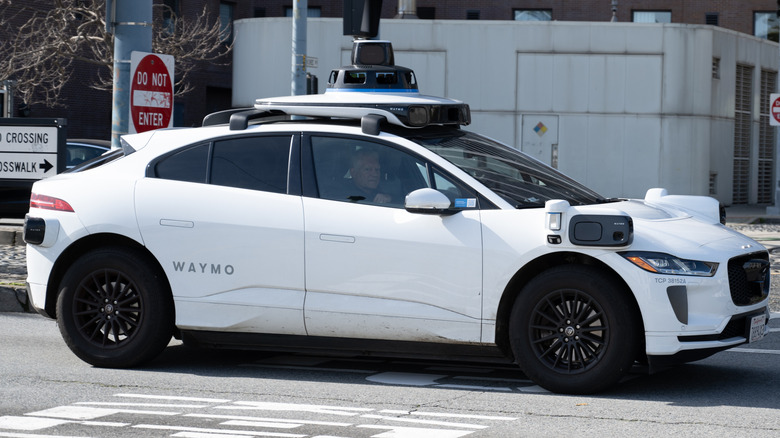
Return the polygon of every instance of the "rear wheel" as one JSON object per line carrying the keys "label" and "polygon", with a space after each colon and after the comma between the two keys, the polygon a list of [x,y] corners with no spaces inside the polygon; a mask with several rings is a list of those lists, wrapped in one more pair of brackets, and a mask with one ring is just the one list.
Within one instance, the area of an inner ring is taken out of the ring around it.
{"label": "rear wheel", "polygon": [[158,355],[170,341],[174,327],[173,306],[171,296],[159,271],[146,262],[147,258],[141,251],[121,248],[106,248],[87,253],[76,261],[67,271],[62,281],[57,303],[57,317],[60,331],[68,346],[79,358],[93,365],[103,367],[131,367],[150,360]]}
{"label": "rear wheel", "polygon": [[518,364],[528,377],[541,386],[555,392],[570,393],[594,393],[615,384],[631,367],[641,344],[640,320],[630,292],[597,270],[586,266],[568,265],[549,269],[536,277],[525,286],[514,304],[510,322],[510,342]]}

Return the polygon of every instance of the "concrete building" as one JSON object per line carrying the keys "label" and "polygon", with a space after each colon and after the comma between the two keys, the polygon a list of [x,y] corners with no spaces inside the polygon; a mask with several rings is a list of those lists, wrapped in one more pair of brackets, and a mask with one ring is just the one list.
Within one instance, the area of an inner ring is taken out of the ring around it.
{"label": "concrete building", "polygon": [[[393,41],[397,64],[415,69],[422,93],[457,98],[470,104],[474,123],[467,128],[492,136],[547,162],[609,197],[642,197],[649,187],[664,187],[674,194],[712,195],[725,204],[774,204],[776,173],[775,133],[768,123],[768,94],[777,90],[778,45],[738,32],[705,25],[572,22],[554,22],[382,20],[380,37]],[[280,17],[236,20],[233,73],[233,106],[251,106],[255,98],[290,94],[290,46],[278,43],[280,35],[291,35],[291,21]],[[348,63],[352,39],[342,35],[342,20],[322,18],[308,22],[308,56],[318,58],[318,67],[309,70],[320,78],[320,92],[324,91],[330,68]]]}

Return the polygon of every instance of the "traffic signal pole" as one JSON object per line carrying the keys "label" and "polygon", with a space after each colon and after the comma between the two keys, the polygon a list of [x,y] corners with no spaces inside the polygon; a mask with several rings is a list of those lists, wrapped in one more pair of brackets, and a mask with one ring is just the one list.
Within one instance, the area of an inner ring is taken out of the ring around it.
{"label": "traffic signal pole", "polygon": [[119,137],[128,132],[129,118],[131,51],[152,52],[152,0],[106,0],[106,32],[114,34],[113,87],[112,126],[112,149],[120,148]]}
{"label": "traffic signal pole", "polygon": [[292,35],[292,62],[291,95],[303,95],[307,94],[306,75],[307,26],[308,0],[293,0]]}

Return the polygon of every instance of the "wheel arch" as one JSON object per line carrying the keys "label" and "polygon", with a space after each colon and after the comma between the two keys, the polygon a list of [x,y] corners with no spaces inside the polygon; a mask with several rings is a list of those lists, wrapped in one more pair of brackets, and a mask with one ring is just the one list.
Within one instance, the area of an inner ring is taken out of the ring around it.
{"label": "wheel arch", "polygon": [[[639,317],[638,321],[642,333],[644,333],[644,325],[641,315],[641,311],[635,296],[630,291],[630,287],[619,274],[606,264],[596,258],[580,253],[566,251],[546,254],[528,263],[518,270],[506,286],[499,304],[496,319],[496,326],[495,341],[499,348],[508,358],[515,359],[509,340],[509,322],[513,306],[517,298],[526,284],[539,274],[550,268],[563,265],[583,265],[590,266],[612,279],[624,290],[629,291],[630,301],[634,305],[634,310]],[[644,336],[640,341],[644,344]]]}
{"label": "wheel arch", "polygon": [[93,250],[100,248],[113,247],[130,249],[139,253],[149,262],[161,277],[164,283],[168,286],[167,293],[171,294],[170,283],[164,270],[154,255],[144,246],[135,240],[122,235],[110,233],[99,233],[86,236],[71,244],[57,259],[50,274],[47,285],[45,313],[52,318],[56,318],[56,304],[61,282],[69,267],[83,255]]}

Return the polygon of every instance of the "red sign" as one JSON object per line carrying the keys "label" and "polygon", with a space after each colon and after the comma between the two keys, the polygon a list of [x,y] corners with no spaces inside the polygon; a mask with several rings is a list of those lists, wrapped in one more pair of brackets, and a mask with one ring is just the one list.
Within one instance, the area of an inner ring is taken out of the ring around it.
{"label": "red sign", "polygon": [[770,94],[770,125],[775,126],[780,126],[780,94]]}
{"label": "red sign", "polygon": [[[133,51],[132,57],[142,56],[136,67],[131,69],[130,107],[131,123],[130,132],[143,132],[155,129],[168,127],[172,126],[173,92],[173,58],[168,55],[145,54]],[[169,63],[165,62],[162,57],[170,58]]]}

